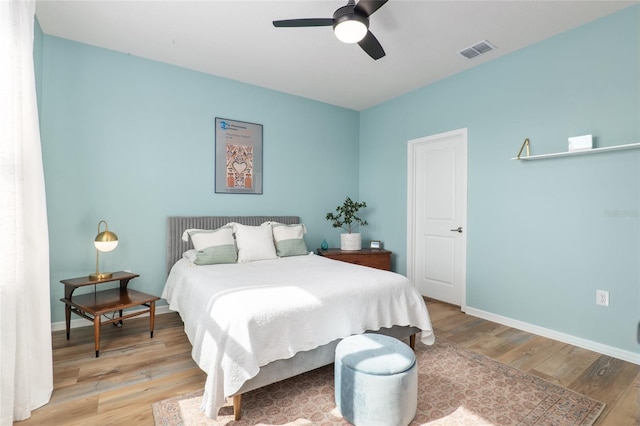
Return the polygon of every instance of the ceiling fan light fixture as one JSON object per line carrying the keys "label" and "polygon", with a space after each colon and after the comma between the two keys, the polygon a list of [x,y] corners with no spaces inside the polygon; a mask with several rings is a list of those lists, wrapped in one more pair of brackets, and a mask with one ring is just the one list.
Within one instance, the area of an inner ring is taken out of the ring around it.
{"label": "ceiling fan light fixture", "polygon": [[338,22],[334,26],[334,32],[337,38],[344,43],[350,44],[359,42],[365,37],[368,31],[368,28],[366,20],[359,16],[354,14],[355,15],[348,16]]}

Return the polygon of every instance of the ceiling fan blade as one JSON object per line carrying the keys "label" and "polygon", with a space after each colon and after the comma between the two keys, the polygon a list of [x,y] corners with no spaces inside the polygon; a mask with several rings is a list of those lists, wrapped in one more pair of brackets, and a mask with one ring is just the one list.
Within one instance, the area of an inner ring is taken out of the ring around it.
{"label": "ceiling fan blade", "polygon": [[365,17],[368,17],[375,12],[389,0],[360,0],[354,8],[355,12]]}
{"label": "ceiling fan blade", "polygon": [[273,25],[276,27],[303,27],[326,26],[332,26],[334,22],[332,18],[307,18],[305,19],[297,19],[281,20],[273,21]]}
{"label": "ceiling fan blade", "polygon": [[369,30],[365,37],[358,43],[363,50],[371,57],[375,60],[379,59],[385,56],[384,50],[379,42],[373,34]]}

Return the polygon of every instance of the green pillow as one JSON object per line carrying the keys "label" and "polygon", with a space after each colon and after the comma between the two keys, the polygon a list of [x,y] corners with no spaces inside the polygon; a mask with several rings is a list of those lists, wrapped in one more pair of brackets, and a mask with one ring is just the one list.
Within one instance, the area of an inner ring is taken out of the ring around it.
{"label": "green pillow", "polygon": [[196,254],[195,264],[200,265],[222,264],[229,263],[237,263],[237,254],[234,243],[227,245],[221,245],[208,247],[202,250],[198,250]]}

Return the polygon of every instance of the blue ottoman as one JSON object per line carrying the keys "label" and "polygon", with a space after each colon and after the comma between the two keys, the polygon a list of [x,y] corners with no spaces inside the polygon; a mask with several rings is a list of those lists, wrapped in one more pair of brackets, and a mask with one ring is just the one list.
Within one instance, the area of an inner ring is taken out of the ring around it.
{"label": "blue ottoman", "polygon": [[384,426],[407,426],[416,415],[417,405],[417,393],[418,375],[415,355],[409,346],[392,337],[376,334],[363,334],[347,337],[337,345],[335,355],[335,399],[337,407],[346,420],[357,426],[379,425]]}

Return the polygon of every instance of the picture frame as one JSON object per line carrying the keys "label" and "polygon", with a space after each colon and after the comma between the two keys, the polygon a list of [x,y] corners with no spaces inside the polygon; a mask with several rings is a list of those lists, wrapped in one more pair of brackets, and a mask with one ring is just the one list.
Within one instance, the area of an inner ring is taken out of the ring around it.
{"label": "picture frame", "polygon": [[215,193],[240,194],[263,194],[263,126],[259,124],[217,117],[215,117],[215,158],[214,162],[215,170]]}
{"label": "picture frame", "polygon": [[378,240],[371,240],[370,243],[369,248],[374,249],[382,249],[382,242]]}

